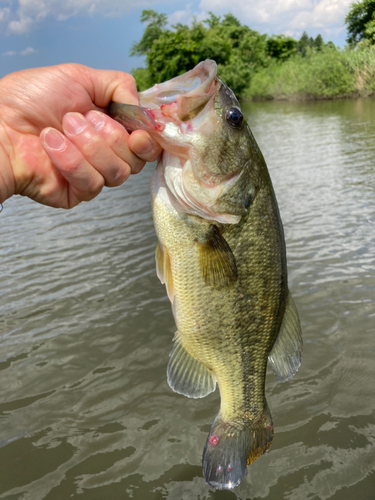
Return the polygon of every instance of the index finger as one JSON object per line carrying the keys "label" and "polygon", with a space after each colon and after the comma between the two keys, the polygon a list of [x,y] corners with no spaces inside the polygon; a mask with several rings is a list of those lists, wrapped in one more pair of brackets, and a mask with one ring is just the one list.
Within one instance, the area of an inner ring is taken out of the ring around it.
{"label": "index finger", "polygon": [[139,101],[138,94],[135,81],[132,75],[120,71],[110,70],[100,70],[77,64],[61,65],[61,69],[72,77],[75,81],[83,86],[88,93],[94,105],[105,110],[111,101],[124,102],[131,104],[138,105]]}

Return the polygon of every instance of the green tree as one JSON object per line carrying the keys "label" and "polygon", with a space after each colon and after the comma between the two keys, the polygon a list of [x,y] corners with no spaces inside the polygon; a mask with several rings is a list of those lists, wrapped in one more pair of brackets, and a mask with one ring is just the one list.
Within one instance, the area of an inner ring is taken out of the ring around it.
{"label": "green tree", "polygon": [[322,37],[319,33],[315,39],[315,40],[311,37],[308,36],[304,31],[301,37],[297,44],[297,51],[302,57],[306,57],[308,53],[312,50],[313,51],[322,51],[324,47],[328,45],[332,48],[336,48],[332,42],[328,42],[326,45]]}
{"label": "green tree", "polygon": [[167,16],[164,14],[159,14],[153,10],[143,10],[141,16],[141,22],[148,24],[144,32],[141,40],[137,43],[133,44],[129,55],[146,55],[151,48],[154,41],[158,39],[161,35],[167,23]]}
{"label": "green tree", "polygon": [[151,76],[148,68],[138,68],[134,69],[134,67],[131,71],[131,72],[136,81],[138,91],[142,91],[147,89],[153,86],[154,82]]}
{"label": "green tree", "polygon": [[322,36],[319,34],[318,34],[314,41],[314,47],[317,51],[321,51],[324,45],[324,42]]}
{"label": "green tree", "polygon": [[298,42],[292,38],[284,35],[274,35],[270,37],[263,35],[240,22],[233,14],[226,14],[222,18],[209,11],[208,18],[201,22],[194,21],[190,26],[178,24],[171,27],[167,27],[167,16],[152,10],[144,10],[140,20],[147,25],[140,41],[132,46],[131,55],[144,55],[147,68],[137,68],[133,72],[139,90],[143,90],[157,83],[168,80],[191,69],[202,60],[213,59],[217,62],[219,77],[239,96],[243,95],[245,89],[249,87],[251,80],[257,73],[271,64],[290,60],[298,53],[305,57],[309,53],[315,53],[326,47],[320,34],[314,39],[304,33]]}
{"label": "green tree", "polygon": [[220,78],[233,90],[236,95],[240,96],[248,86],[252,77],[258,69],[266,64],[266,35],[262,35],[246,26],[241,24],[239,20],[231,14],[225,14],[221,22],[217,23],[207,34],[208,38],[215,35],[220,39],[227,40],[229,44],[229,53],[226,61],[218,61],[218,73]]}
{"label": "green tree", "polygon": [[151,48],[147,54],[147,63],[151,76],[155,83],[170,79],[191,69],[202,60],[207,59],[215,59],[218,64],[224,63],[228,60],[230,51],[230,45],[228,41],[220,36],[213,28],[207,36],[207,30],[202,23],[193,23],[192,28],[185,25],[179,25],[173,26],[173,30],[164,30],[158,39],[154,40]]}
{"label": "green tree", "polygon": [[269,56],[276,59],[281,61],[285,61],[297,52],[298,42],[291,37],[286,36],[281,34],[282,35],[274,35],[270,37],[267,41],[267,52]]}
{"label": "green tree", "polygon": [[297,45],[297,51],[303,56],[301,57],[305,57],[306,55],[307,50],[311,47],[310,44],[310,40],[306,32],[307,31],[304,31]]}
{"label": "green tree", "polygon": [[215,16],[210,10],[209,13],[209,18],[208,18],[203,22],[206,24],[211,28],[217,27],[216,26],[219,24],[220,20],[220,16]]}
{"label": "green tree", "polygon": [[132,47],[131,55],[144,55],[146,59],[147,69],[141,68],[133,71],[139,90],[143,90],[149,86],[170,79],[191,69],[200,61],[206,59],[214,59],[218,65],[219,74],[238,96],[248,86],[252,75],[267,63],[266,52],[266,35],[262,35],[246,26],[242,26],[239,20],[231,14],[225,15],[222,19],[210,12],[208,18],[202,24],[195,20],[190,27],[182,24],[173,25],[170,29],[166,27],[166,16],[152,11],[143,11],[141,21],[147,23],[142,39]]}
{"label": "green tree", "polygon": [[297,44],[297,49],[298,53],[304,57],[312,50],[316,50],[319,51],[323,49],[324,43],[322,36],[318,34],[315,40],[311,37],[309,37],[305,31],[304,31],[300,39]]}
{"label": "green tree", "polygon": [[347,42],[353,47],[361,41],[366,41],[370,44],[375,44],[375,0],[364,0],[352,4],[348,13],[345,18],[345,22],[347,26],[348,35]]}

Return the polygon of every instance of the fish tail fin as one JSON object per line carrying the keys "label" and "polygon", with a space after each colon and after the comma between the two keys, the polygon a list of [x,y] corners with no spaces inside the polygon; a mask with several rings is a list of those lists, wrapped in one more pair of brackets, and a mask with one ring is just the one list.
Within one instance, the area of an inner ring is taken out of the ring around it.
{"label": "fish tail fin", "polygon": [[207,484],[214,488],[221,489],[230,489],[238,486],[247,473],[247,466],[253,462],[270,448],[273,438],[273,429],[272,418],[266,402],[264,410],[257,420],[253,421],[238,422],[225,422],[221,417],[220,413],[216,418],[209,433],[203,454],[203,473]]}

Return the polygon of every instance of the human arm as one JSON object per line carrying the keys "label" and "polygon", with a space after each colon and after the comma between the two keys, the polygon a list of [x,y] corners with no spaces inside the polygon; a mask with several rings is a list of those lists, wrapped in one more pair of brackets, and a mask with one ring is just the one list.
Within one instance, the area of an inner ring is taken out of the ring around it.
{"label": "human arm", "polygon": [[40,203],[55,207],[72,208],[80,202],[90,200],[100,192],[103,186],[116,186],[122,184],[131,173],[137,173],[143,168],[145,161],[153,161],[160,155],[160,148],[145,131],[136,131],[129,135],[122,126],[103,113],[111,101],[116,101],[137,104],[138,100],[134,79],[125,73],[115,71],[99,70],[76,64],[65,64],[56,66],[26,70],[8,75],[0,80],[0,204],[14,194],[24,195]]}

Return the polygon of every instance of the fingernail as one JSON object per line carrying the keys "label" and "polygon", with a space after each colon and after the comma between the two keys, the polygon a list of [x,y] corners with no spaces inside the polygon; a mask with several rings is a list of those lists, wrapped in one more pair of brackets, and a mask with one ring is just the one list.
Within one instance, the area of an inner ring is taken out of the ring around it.
{"label": "fingernail", "polygon": [[98,131],[102,129],[105,123],[105,115],[102,113],[94,111],[91,111],[86,117],[87,121]]}
{"label": "fingernail", "polygon": [[87,121],[86,120],[83,116],[78,113],[70,113],[66,115],[65,115],[63,123],[64,127],[64,128],[68,133],[73,134],[75,135],[80,133],[85,129],[87,125]]}
{"label": "fingernail", "polygon": [[144,137],[138,139],[134,141],[133,146],[132,148],[134,153],[138,156],[142,156],[151,153],[154,148],[154,143],[148,138],[144,138]]}
{"label": "fingernail", "polygon": [[65,148],[66,146],[66,139],[61,133],[54,129],[50,128],[44,133],[44,135],[43,139],[47,146],[51,149],[57,150],[61,150]]}

